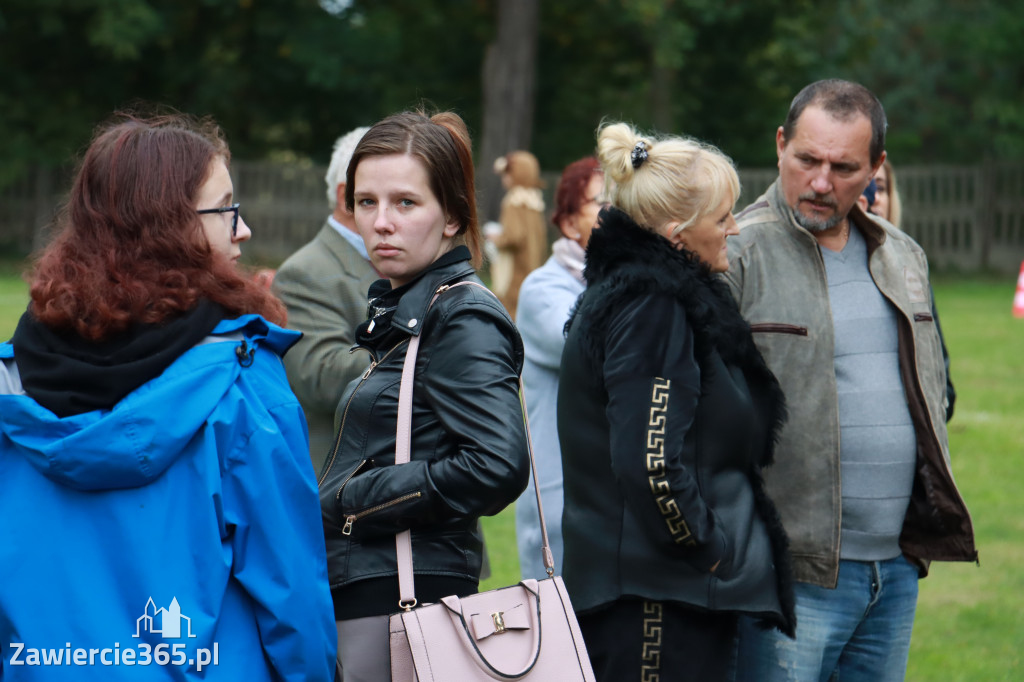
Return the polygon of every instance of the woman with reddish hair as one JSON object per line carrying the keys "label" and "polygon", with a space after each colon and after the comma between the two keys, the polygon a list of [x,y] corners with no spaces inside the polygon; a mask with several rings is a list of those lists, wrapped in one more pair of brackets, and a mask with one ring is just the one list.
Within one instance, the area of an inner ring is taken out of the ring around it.
{"label": "woman with reddish hair", "polygon": [[[561,571],[563,545],[561,536],[562,496],[563,479],[556,419],[556,404],[559,368],[565,338],[563,329],[572,308],[585,287],[583,272],[585,250],[603,201],[604,177],[596,157],[586,157],[570,164],[564,169],[556,189],[553,222],[562,235],[552,246],[552,256],[540,267],[527,276],[520,290],[516,320],[523,338],[525,357],[523,372],[524,397],[529,417],[546,524],[557,573]],[[516,531],[522,577],[542,579],[546,575],[542,560],[540,523],[532,479],[516,509]]]}
{"label": "woman with reddish hair", "polygon": [[18,651],[62,649],[102,652],[88,664],[106,667],[102,679],[146,680],[198,675],[210,680],[332,680],[335,638],[313,472],[309,464],[303,413],[288,386],[280,357],[300,336],[277,326],[285,320],[282,304],[236,268],[241,245],[251,234],[234,199],[227,144],[215,123],[174,114],[145,118],[122,114],[98,130],[78,168],[56,238],[42,251],[31,275],[31,301],[10,342],[0,347],[0,517],[8,521],[0,548],[0,640],[5,643],[0,669],[13,675],[33,660]]}

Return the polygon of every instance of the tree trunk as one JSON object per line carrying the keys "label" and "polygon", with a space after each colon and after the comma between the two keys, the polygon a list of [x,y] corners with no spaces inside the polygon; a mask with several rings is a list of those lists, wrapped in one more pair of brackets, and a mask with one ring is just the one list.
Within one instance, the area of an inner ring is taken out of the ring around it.
{"label": "tree trunk", "polygon": [[673,85],[676,75],[675,70],[668,66],[658,64],[656,58],[652,56],[651,101],[652,122],[655,130],[663,134],[676,134],[672,113],[673,95]]}
{"label": "tree trunk", "polygon": [[535,91],[539,4],[539,0],[498,0],[498,21],[496,41],[488,46],[483,64],[482,81],[484,99],[482,133],[477,168],[478,210],[481,221],[497,219],[502,193],[500,180],[491,169],[495,159],[511,151],[519,149],[528,150],[531,142]]}

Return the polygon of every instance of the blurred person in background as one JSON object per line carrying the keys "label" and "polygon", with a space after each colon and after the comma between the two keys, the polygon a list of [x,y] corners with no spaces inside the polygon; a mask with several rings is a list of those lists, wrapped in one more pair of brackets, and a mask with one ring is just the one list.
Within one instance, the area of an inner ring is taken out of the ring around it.
{"label": "blurred person in background", "polygon": [[520,288],[527,275],[542,264],[547,254],[547,234],[544,217],[544,203],[541,191],[543,184],[538,161],[532,153],[520,150],[512,152],[495,160],[494,171],[500,175],[506,193],[501,202],[500,231],[490,232],[486,235],[496,249],[491,268],[491,286],[510,314],[515,316]]}
{"label": "blurred person in background", "polygon": [[715,148],[687,138],[642,136],[624,123],[605,125],[598,134],[598,152],[614,205],[602,210],[586,251],[586,289],[570,321],[562,359],[557,407],[564,479],[564,576],[598,680],[659,679],[728,680],[739,613],[749,614],[786,633],[794,632],[788,552],[778,513],[764,491],[761,469],[771,462],[775,436],[785,417],[781,389],[759,354],[729,292],[716,274],[728,268],[726,237],[738,232],[731,213],[741,187],[732,162]]}
{"label": "blurred person in background", "polygon": [[368,362],[364,354],[349,352],[355,341],[355,329],[365,319],[368,287],[379,277],[372,266],[363,240],[355,230],[354,215],[345,207],[346,173],[353,150],[368,128],[361,126],[337,139],[325,180],[331,212],[318,234],[283,263],[273,280],[273,291],[287,307],[289,327],[302,332],[302,336],[285,358],[285,365],[291,385],[303,408],[309,429],[310,453],[315,472],[319,472],[333,443],[335,410],[341,395],[348,383],[366,369]]}
{"label": "blurred person in background", "polygon": [[[562,513],[562,468],[557,429],[556,405],[560,362],[565,339],[564,327],[572,308],[585,287],[583,274],[585,250],[603,200],[604,177],[596,157],[588,157],[571,163],[563,171],[555,193],[555,210],[552,221],[562,235],[552,246],[552,255],[545,264],[527,276],[520,290],[516,320],[524,345],[523,389],[529,419],[545,519],[557,574],[561,574],[562,558],[561,517]],[[522,578],[546,578],[541,551],[541,532],[535,496],[535,483],[532,479],[516,506],[516,532]]]}
{"label": "blurred person in background", "polygon": [[874,176],[875,186],[876,186],[874,199],[869,205],[870,211],[888,221],[897,228],[901,230],[902,210],[902,204],[897,185],[896,178],[891,162],[887,158]]}
{"label": "blurred person in background", "polygon": [[[31,276],[31,301],[10,343],[0,345],[0,518],[7,520],[0,552],[0,635],[6,660],[0,660],[0,675],[13,680],[33,677],[33,669],[14,665],[15,642],[34,649],[102,650],[101,659],[76,673],[76,679],[160,680],[195,676],[210,680],[332,680],[336,643],[314,478],[308,462],[305,420],[286,379],[281,357],[299,336],[282,328],[286,311],[269,292],[235,267],[251,231],[240,214],[228,168],[230,153],[219,128],[210,121],[173,114],[148,117],[120,116],[98,130],[78,168],[57,235],[39,256]],[[179,625],[182,637],[169,664],[148,666]]]}

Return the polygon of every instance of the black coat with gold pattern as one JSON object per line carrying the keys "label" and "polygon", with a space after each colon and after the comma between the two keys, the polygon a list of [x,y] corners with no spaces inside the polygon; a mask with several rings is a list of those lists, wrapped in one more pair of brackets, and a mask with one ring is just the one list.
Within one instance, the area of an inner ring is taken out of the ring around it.
{"label": "black coat with gold pattern", "polygon": [[774,506],[765,493],[760,469],[771,462],[774,439],[784,419],[784,400],[777,382],[765,365],[726,287],[690,253],[675,249],[667,239],[632,222],[621,210],[604,209],[589,244],[585,274],[589,284],[570,322],[562,362],[558,402],[558,423],[564,470],[564,578],[577,611],[593,610],[627,596],[680,603],[702,609],[759,615],[789,634],[795,626],[787,541]]}

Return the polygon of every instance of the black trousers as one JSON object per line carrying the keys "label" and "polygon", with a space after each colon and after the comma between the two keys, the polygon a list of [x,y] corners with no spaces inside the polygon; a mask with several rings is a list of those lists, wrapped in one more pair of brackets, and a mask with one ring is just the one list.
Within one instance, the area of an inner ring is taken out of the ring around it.
{"label": "black trousers", "polygon": [[691,609],[674,602],[659,602],[630,598],[616,601],[606,608],[577,616],[597,682],[728,682],[737,628],[737,615],[730,613],[718,613]]}

